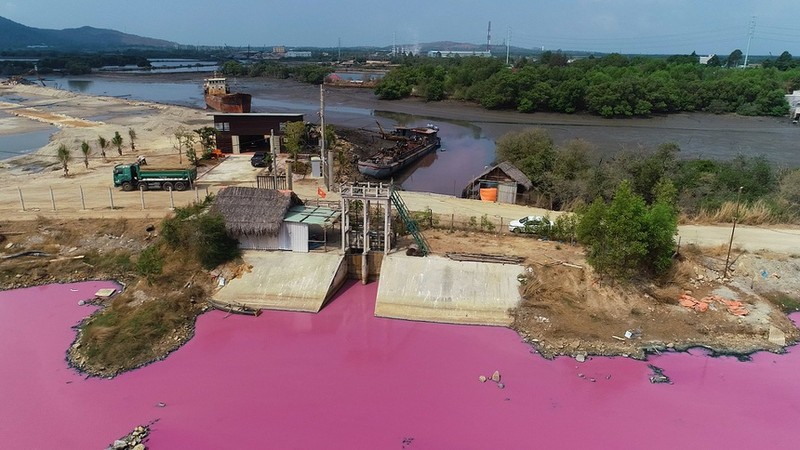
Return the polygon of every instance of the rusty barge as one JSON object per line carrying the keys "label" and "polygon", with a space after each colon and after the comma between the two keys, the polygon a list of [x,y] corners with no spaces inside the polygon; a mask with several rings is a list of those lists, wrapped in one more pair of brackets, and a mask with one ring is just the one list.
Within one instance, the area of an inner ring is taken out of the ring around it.
{"label": "rusty barge", "polygon": [[226,77],[215,77],[204,79],[204,96],[207,107],[219,111],[227,113],[249,113],[251,110],[251,105],[252,95],[244,93],[231,93]]}

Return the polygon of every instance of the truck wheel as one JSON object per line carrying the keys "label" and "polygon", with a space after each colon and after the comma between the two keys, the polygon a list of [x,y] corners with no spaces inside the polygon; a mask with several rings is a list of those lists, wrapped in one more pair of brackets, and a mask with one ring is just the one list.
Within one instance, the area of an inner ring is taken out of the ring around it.
{"label": "truck wheel", "polygon": [[124,182],[122,185],[123,192],[124,191],[131,191],[133,190],[133,186],[132,183],[128,182]]}
{"label": "truck wheel", "polygon": [[142,191],[148,191],[149,189],[149,187],[147,183],[143,183],[139,184],[139,186]]}
{"label": "truck wheel", "polygon": [[174,187],[176,191],[184,191],[186,188],[186,186],[184,182],[178,181],[174,183]]}
{"label": "truck wheel", "polygon": [[161,186],[163,190],[172,190],[173,188],[173,186],[171,182],[163,182]]}

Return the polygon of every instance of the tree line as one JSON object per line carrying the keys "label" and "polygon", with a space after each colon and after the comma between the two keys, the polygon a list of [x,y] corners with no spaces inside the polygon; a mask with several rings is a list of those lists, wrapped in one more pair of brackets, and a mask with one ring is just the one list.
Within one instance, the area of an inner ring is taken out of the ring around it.
{"label": "tree line", "polygon": [[293,78],[305,83],[314,84],[322,84],[327,76],[334,71],[332,67],[313,64],[290,65],[284,64],[274,61],[261,61],[247,64],[234,60],[229,60],[220,65],[220,69],[221,73],[227,76],[266,77],[282,79]]}
{"label": "tree line", "polygon": [[674,198],[676,208],[685,217],[713,217],[737,200],[738,191],[742,188],[739,198],[745,211],[750,207],[757,207],[759,215],[750,219],[755,222],[796,222],[800,215],[800,169],[775,168],[766,157],[739,155],[728,161],[704,159],[679,159],[680,147],[673,143],[665,143],[653,149],[622,150],[610,157],[597,160],[590,155],[596,153],[593,145],[585,140],[574,139],[557,146],[545,130],[533,128],[503,135],[497,142],[497,160],[510,162],[522,171],[533,183],[533,189],[528,195],[528,202],[537,206],[557,210],[577,210],[599,198],[610,202],[621,182],[627,180],[633,193],[640,196],[649,205],[658,198],[664,183],[670,183],[675,189]]}
{"label": "tree line", "polygon": [[787,114],[788,108],[784,95],[800,87],[800,63],[787,52],[774,60],[768,59],[759,67],[742,70],[733,68],[741,62],[741,51],[735,51],[724,61],[717,57],[702,65],[694,55],[680,55],[664,58],[611,54],[600,58],[590,57],[572,61],[562,52],[545,52],[535,61],[522,57],[510,68],[497,58],[466,57],[446,58],[406,57],[400,66],[391,70],[381,81],[375,92],[381,99],[398,99],[414,95],[433,101],[452,99],[476,102],[488,109],[514,109],[524,113],[543,112],[576,113],[583,112],[608,117],[625,117],[693,111],[779,116]]}

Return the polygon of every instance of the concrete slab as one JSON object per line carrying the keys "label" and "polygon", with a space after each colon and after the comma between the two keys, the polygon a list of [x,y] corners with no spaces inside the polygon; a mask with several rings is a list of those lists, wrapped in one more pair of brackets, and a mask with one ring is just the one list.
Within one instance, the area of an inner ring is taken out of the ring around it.
{"label": "concrete slab", "polygon": [[513,320],[507,310],[517,306],[521,300],[517,276],[525,271],[522,265],[469,262],[457,262],[440,256],[412,257],[397,253],[386,256],[382,264],[375,312],[375,316],[434,322],[508,326]]}
{"label": "concrete slab", "polygon": [[244,252],[243,258],[246,263],[252,266],[252,271],[230,281],[213,296],[214,301],[229,304],[240,304],[253,308],[313,312],[318,312],[326,301],[332,296],[345,280],[347,272],[343,262],[343,256],[335,252],[323,253],[298,253],[277,251],[271,252],[253,250]]}
{"label": "concrete slab", "polygon": [[250,161],[252,154],[240,154],[238,155],[227,155],[223,161],[206,172],[198,174],[198,183],[204,184],[223,185],[234,184],[256,186],[256,176],[263,172],[263,168],[256,168],[251,166]]}

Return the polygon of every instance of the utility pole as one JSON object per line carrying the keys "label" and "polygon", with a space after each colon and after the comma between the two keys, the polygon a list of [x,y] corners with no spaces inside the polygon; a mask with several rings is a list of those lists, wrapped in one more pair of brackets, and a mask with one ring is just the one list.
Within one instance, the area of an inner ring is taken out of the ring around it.
{"label": "utility pole", "polygon": [[511,33],[511,29],[509,26],[508,30],[508,34],[506,42],[507,51],[506,52],[506,64],[508,67],[509,63],[510,49]]}
{"label": "utility pole", "polygon": [[487,35],[487,47],[486,51],[489,52],[491,51],[491,22],[490,20],[488,24]]}
{"label": "utility pole", "polygon": [[748,41],[745,54],[744,64],[744,68],[747,68],[748,59],[750,50],[750,45],[754,34],[755,26],[755,21],[756,17],[754,16],[753,16],[750,23],[749,28],[749,34]]}
{"label": "utility pole", "polygon": [[341,62],[341,38],[339,38],[338,41],[338,53],[337,62]]}
{"label": "utility pole", "polygon": [[277,160],[278,162],[277,153],[277,147],[275,143],[274,129],[270,129],[270,146],[271,162],[268,168],[272,173],[274,181],[274,185],[277,189]]}
{"label": "utility pole", "polygon": [[326,190],[330,190],[329,181],[327,176],[326,155],[325,128],[324,113],[324,85],[320,83],[320,147],[322,167],[322,174]]}
{"label": "utility pole", "polygon": [[737,196],[737,200],[735,214],[733,220],[733,225],[730,238],[728,251],[727,253],[723,277],[727,277],[729,269],[729,261],[732,245],[735,230],[738,218],[739,209],[740,201],[740,197],[743,187],[740,186],[738,190]]}

